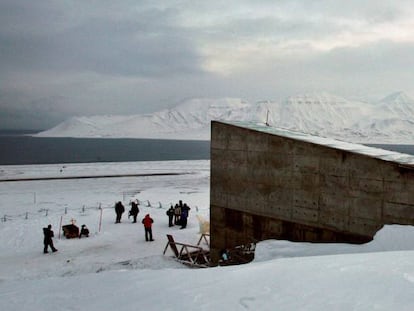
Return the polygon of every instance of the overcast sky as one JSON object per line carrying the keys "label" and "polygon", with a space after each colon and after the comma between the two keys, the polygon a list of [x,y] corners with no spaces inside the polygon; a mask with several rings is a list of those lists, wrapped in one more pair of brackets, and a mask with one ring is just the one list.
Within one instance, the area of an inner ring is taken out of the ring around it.
{"label": "overcast sky", "polygon": [[338,1],[280,0],[174,1],[100,0],[0,0],[0,128],[48,128],[71,116],[80,115],[147,113],[176,106],[181,100],[194,97],[237,97],[252,102],[263,100],[281,100],[290,95],[324,91],[348,98],[381,98],[394,91],[405,91],[410,95],[414,94],[414,7],[412,1],[380,0],[365,1],[355,0]]}

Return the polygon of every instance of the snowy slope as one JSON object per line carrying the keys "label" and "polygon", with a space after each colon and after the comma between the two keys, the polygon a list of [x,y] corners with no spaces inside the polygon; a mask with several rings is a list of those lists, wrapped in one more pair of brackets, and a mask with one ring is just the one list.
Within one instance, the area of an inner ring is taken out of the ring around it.
{"label": "snowy slope", "polygon": [[174,108],[164,110],[150,114],[123,116],[106,116],[74,117],[53,128],[35,135],[42,137],[91,137],[181,139],[210,140],[210,120],[268,122],[270,126],[298,131],[358,143],[383,143],[410,144],[414,143],[414,101],[401,91],[390,95],[375,103],[371,103],[348,100],[328,93],[310,94],[291,96],[282,102],[266,101],[254,103],[249,103],[240,99],[232,98],[209,99],[205,98],[186,100]]}
{"label": "snowy slope", "polygon": [[403,92],[397,92],[392,94],[391,94],[380,101],[379,106],[379,110],[382,110],[385,114],[394,116],[395,117],[403,119],[412,117],[414,114],[414,100],[409,97]]}
{"label": "snowy slope", "polygon": [[[361,245],[329,243],[296,243],[280,240],[269,240],[258,243],[254,261],[246,265],[197,269],[191,269],[173,260],[171,249],[163,255],[167,240],[166,234],[172,234],[178,242],[194,244],[199,240],[199,226],[196,215],[209,219],[209,161],[180,161],[113,163],[66,164],[61,172],[62,165],[40,165],[0,166],[3,178],[54,177],[133,173],[150,175],[138,177],[21,181],[0,183],[0,205],[1,217],[7,220],[0,222],[0,310],[15,311],[63,310],[118,311],[146,310],[151,311],[186,310],[288,310],[339,310],[344,311],[389,310],[408,311],[414,309],[414,226],[387,225],[377,233],[372,242]],[[145,242],[142,223],[133,224],[124,213],[121,224],[115,224],[114,202],[121,200],[129,211],[128,202],[135,199],[141,200],[139,220],[148,212],[154,220],[153,230],[155,242]],[[169,227],[165,209],[179,200],[188,203],[191,208],[188,226],[182,231],[179,226]],[[87,224],[92,234],[89,238],[67,239],[60,235],[59,224],[69,224],[74,219],[77,225]],[[60,251],[43,255],[42,228],[50,223],[55,231],[54,244]],[[178,173],[178,175],[150,176],[153,172]]]}
{"label": "snowy slope", "polygon": [[324,93],[325,94],[300,95],[288,98],[281,105],[275,105],[269,109],[272,113],[273,120],[270,122],[273,126],[286,128],[302,132],[331,137],[340,132],[344,129],[353,128],[355,121],[368,116],[372,110],[371,104],[350,101],[336,96]]}

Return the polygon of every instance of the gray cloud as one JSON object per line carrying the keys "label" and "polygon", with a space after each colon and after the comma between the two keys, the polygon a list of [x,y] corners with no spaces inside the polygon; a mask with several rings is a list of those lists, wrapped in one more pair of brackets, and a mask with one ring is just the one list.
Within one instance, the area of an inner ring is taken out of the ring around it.
{"label": "gray cloud", "polygon": [[[66,119],[67,115],[62,111],[58,110],[55,105],[59,100],[58,98],[44,98],[37,101],[27,102],[25,101],[21,103],[14,101],[13,105],[9,105],[4,102],[3,99],[0,99],[0,123],[3,129],[42,129],[51,127]],[[19,98],[18,96],[12,98]]]}
{"label": "gray cloud", "polygon": [[[0,32],[0,41],[3,42],[1,50],[1,66],[9,70],[14,68],[27,70],[70,71],[91,71],[104,74],[149,76],[156,75],[173,75],[179,72],[198,72],[198,56],[192,44],[186,36],[185,32],[181,32],[169,21],[173,18],[171,11],[149,10],[134,15],[134,19],[128,18],[121,20],[108,17],[96,17],[76,23],[73,27],[67,27],[55,32],[46,31],[42,34],[33,35],[25,32],[19,35]],[[55,23],[53,18],[51,24]]]}
{"label": "gray cloud", "polygon": [[0,6],[0,126],[11,128],[47,128],[73,115],[145,113],[173,106],[184,98],[234,96],[250,100],[279,99],[292,94],[312,91],[327,91],[344,96],[383,96],[396,89],[414,93],[411,70],[414,47],[414,12],[409,1],[309,1],[305,0],[257,1],[239,0],[198,2],[192,1],[84,1],[80,0],[64,1],[42,0],[37,1],[1,0]]}

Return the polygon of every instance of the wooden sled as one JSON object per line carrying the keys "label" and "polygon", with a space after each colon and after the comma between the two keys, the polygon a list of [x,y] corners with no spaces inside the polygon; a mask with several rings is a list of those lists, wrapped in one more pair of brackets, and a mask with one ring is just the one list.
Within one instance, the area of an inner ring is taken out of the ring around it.
{"label": "wooden sled", "polygon": [[175,242],[173,236],[169,234],[167,234],[168,241],[163,253],[164,256],[169,246],[175,256],[176,260],[184,264],[194,267],[202,268],[211,266],[210,256],[209,255],[209,251],[204,249],[200,246],[187,244],[183,243]]}
{"label": "wooden sled", "polygon": [[76,225],[72,224],[68,224],[70,225],[66,225],[62,226],[63,234],[67,239],[76,238],[80,237],[79,236],[79,229]]}
{"label": "wooden sled", "polygon": [[200,238],[197,244],[197,246],[200,246],[203,241],[204,241],[207,246],[210,247],[210,245],[208,244],[210,244],[209,240],[210,234],[208,233],[205,233],[201,234]]}

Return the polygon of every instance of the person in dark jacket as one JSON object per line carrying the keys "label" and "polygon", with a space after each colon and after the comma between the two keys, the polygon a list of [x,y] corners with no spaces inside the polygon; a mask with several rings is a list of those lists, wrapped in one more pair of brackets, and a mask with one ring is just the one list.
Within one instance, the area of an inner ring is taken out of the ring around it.
{"label": "person in dark jacket", "polygon": [[169,227],[170,227],[174,226],[173,222],[174,214],[174,208],[171,204],[171,207],[167,210],[166,215],[168,216],[169,222]]}
{"label": "person in dark jacket", "polygon": [[133,223],[136,223],[137,222],[137,218],[139,211],[138,203],[134,201],[133,200],[130,204],[131,206],[131,210],[129,212],[129,216],[133,216]]}
{"label": "person in dark jacket", "polygon": [[49,223],[48,227],[43,228],[44,238],[44,253],[48,253],[48,249],[49,245],[52,251],[52,252],[56,252],[58,250],[54,247],[53,242],[54,233],[51,229],[52,227]]}
{"label": "person in dark jacket", "polygon": [[152,229],[152,225],[154,221],[153,220],[148,213],[143,219],[142,222],[143,226],[144,224],[145,233],[145,237],[146,241],[155,241],[153,240]]}
{"label": "person in dark jacket", "polygon": [[121,201],[118,201],[115,205],[116,218],[116,222],[114,223],[120,223],[121,221],[122,214],[124,213],[125,209]]}
{"label": "person in dark jacket", "polygon": [[180,225],[181,223],[181,228],[179,229],[183,229],[186,228],[187,224],[187,222],[189,214],[190,207],[185,203],[181,209],[181,215],[180,219],[181,219]]}
{"label": "person in dark jacket", "polygon": [[83,225],[82,225],[79,236],[79,240],[82,236],[89,237],[89,230],[86,226],[85,224]]}

